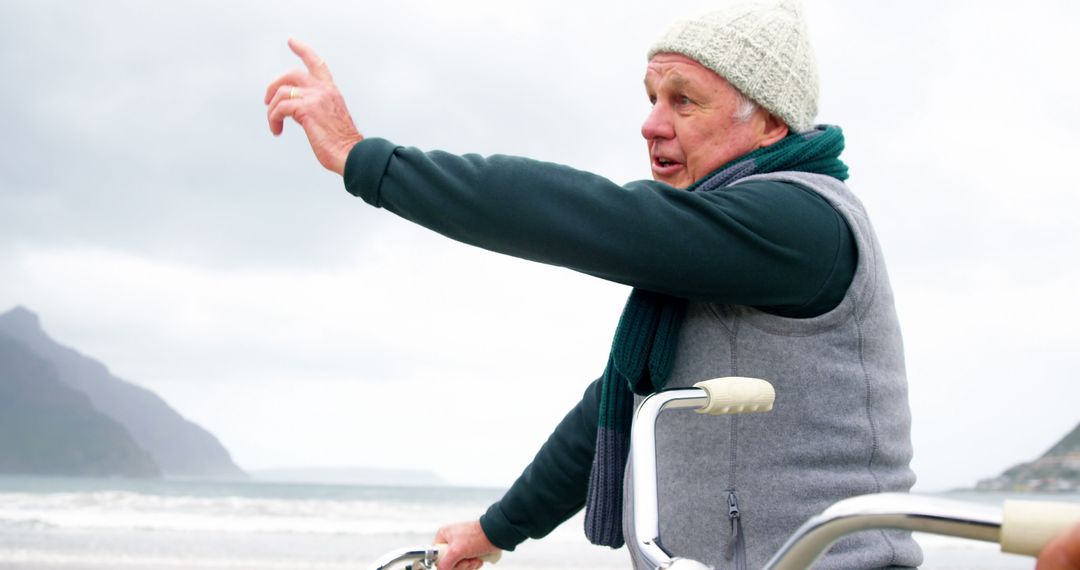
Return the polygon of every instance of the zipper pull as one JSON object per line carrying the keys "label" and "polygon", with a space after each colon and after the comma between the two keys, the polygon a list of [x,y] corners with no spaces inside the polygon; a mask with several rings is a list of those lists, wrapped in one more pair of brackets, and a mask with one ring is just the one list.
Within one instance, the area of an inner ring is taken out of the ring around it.
{"label": "zipper pull", "polygon": [[727,549],[726,558],[730,559],[734,557],[739,536],[739,531],[741,526],[740,521],[740,514],[736,496],[734,490],[730,490],[728,496],[729,519],[731,524],[731,530]]}
{"label": "zipper pull", "polygon": [[733,568],[736,570],[747,570],[747,562],[745,550],[745,534],[742,529],[740,512],[734,488],[729,493],[728,497],[729,517],[731,524],[731,534],[728,546],[727,559],[733,559]]}

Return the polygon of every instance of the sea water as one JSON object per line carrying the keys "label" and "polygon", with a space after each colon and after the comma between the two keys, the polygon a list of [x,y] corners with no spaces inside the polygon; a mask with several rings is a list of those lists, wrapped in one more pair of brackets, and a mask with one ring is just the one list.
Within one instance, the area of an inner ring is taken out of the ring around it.
{"label": "sea water", "polygon": [[[52,570],[261,569],[319,570],[364,569],[388,550],[429,544],[437,527],[448,522],[474,519],[502,493],[496,489],[291,484],[258,482],[147,481],[141,480],[0,477],[0,569]],[[580,514],[542,541],[529,541],[498,563],[500,569],[529,568],[628,568],[626,552],[593,547],[583,539]],[[998,554],[994,545],[956,539],[918,535],[927,555],[924,568],[985,568],[1003,570],[1034,568],[1031,559]],[[969,493],[950,493],[949,498],[998,504],[1006,496]],[[1053,497],[1061,500],[1080,501],[1079,495]]]}
{"label": "sea water", "polygon": [[433,529],[446,522],[477,517],[476,506],[494,500],[498,491],[478,489],[286,484],[280,483],[71,479],[61,478],[0,478],[0,568],[131,569],[182,568],[271,568],[306,569],[363,568],[385,550],[430,542]]}

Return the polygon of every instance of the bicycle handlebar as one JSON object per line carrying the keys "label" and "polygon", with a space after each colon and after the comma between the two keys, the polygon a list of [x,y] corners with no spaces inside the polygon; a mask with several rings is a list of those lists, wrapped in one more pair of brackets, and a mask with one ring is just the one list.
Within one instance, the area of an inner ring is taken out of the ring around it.
{"label": "bicycle handlebar", "polygon": [[[1006,501],[1003,508],[960,501],[897,493],[883,493],[849,498],[836,503],[802,525],[765,566],[765,570],[801,570],[808,568],[840,538],[857,531],[890,528],[1000,543],[1003,552],[1036,556],[1052,538],[1080,520],[1080,504],[1027,501]],[[635,413],[631,434],[634,518],[634,535],[626,541],[650,567],[660,569],[699,567],[694,561],[673,557],[661,544],[659,529],[655,436],[655,421],[663,410],[690,409],[711,415],[770,411],[775,393],[767,381],[750,378],[732,377],[701,381],[693,387],[668,390],[651,395],[642,402]],[[433,569],[446,544],[393,551],[373,565],[370,570],[386,570],[399,562],[412,561],[414,570]],[[501,555],[497,553],[481,559],[494,564]]]}

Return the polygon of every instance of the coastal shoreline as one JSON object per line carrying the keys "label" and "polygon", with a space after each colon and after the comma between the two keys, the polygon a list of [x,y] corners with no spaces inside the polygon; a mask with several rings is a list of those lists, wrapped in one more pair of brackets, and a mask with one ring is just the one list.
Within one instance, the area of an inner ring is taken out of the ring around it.
{"label": "coastal shoreline", "polygon": [[[404,487],[232,482],[0,477],[0,570],[234,570],[238,569],[339,570],[365,568],[389,550],[429,544],[441,524],[478,517],[502,490],[449,487]],[[579,513],[541,541],[528,541],[503,557],[498,570],[599,569],[629,568],[629,558],[625,549],[615,551],[589,544],[583,536],[583,516]],[[996,545],[937,536],[915,535],[926,553],[923,570],[964,569],[1014,570],[1034,568],[1033,559],[1000,554]],[[1080,494],[1024,495],[965,491],[931,494],[950,499],[994,505],[1011,498],[1080,502]]]}

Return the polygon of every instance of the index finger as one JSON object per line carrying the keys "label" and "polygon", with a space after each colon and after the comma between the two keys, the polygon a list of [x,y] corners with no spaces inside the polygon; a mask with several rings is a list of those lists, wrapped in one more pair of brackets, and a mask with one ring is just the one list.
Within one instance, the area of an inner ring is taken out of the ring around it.
{"label": "index finger", "polygon": [[301,58],[311,75],[321,80],[328,81],[332,81],[332,76],[324,60],[316,54],[314,50],[305,43],[294,38],[289,38],[288,43],[289,47],[295,54]]}

